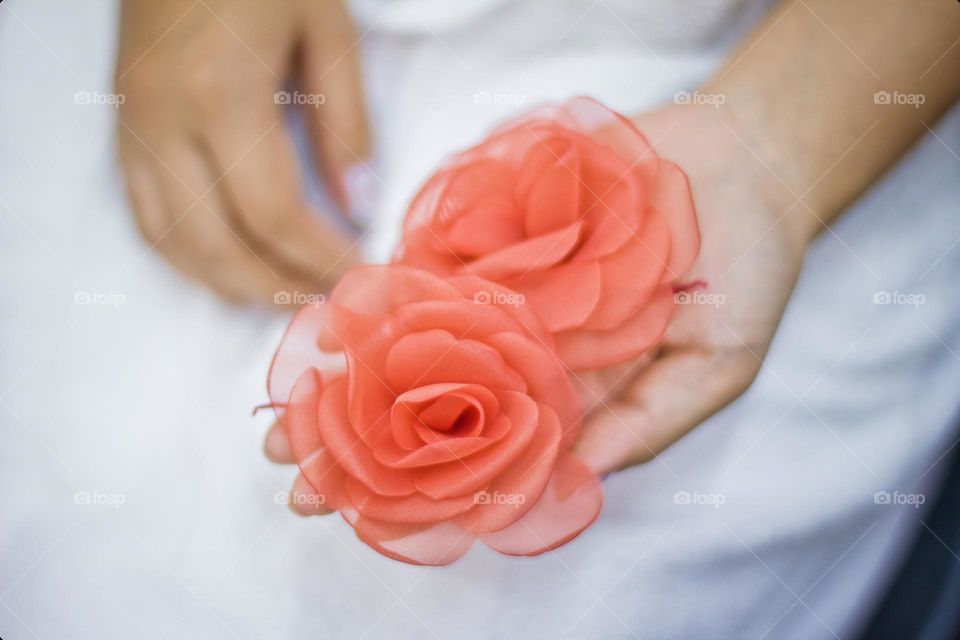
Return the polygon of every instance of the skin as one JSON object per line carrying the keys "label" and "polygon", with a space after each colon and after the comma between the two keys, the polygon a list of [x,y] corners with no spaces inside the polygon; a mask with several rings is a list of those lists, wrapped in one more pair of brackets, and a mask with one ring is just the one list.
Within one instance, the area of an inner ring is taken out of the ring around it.
{"label": "skin", "polygon": [[[741,394],[757,375],[791,294],[808,244],[908,149],[960,95],[960,45],[960,11],[955,2],[896,0],[806,0],[782,2],[746,37],[724,67],[701,91],[724,96],[723,105],[674,105],[634,118],[660,154],[675,161],[688,173],[696,201],[702,236],[701,254],[685,280],[706,282],[707,292],[725,296],[724,305],[682,305],[657,350],[631,365],[580,377],[584,401],[589,410],[575,451],[602,473],[646,462]],[[267,457],[279,463],[293,462],[285,433],[276,424],[266,436]],[[882,90],[924,94],[921,106],[874,104],[874,92]],[[306,515],[327,513],[320,507],[293,504],[295,510]],[[312,494],[312,488],[299,476],[292,492]]]}
{"label": "skin", "polygon": [[[685,280],[707,282],[709,292],[725,296],[723,305],[682,305],[655,355],[634,367],[611,390],[609,384],[584,394],[591,410],[575,450],[602,473],[648,461],[744,392],[758,374],[798,275],[806,247],[851,203],[874,182],[960,97],[960,9],[955,2],[894,0],[808,0],[782,3],[733,51],[726,66],[700,91],[726,97],[720,109],[707,105],[675,106],[634,118],[659,153],[677,162],[688,173],[696,201],[702,236],[701,254]],[[875,91],[894,91],[926,97],[921,107],[874,103]]]}
{"label": "skin", "polygon": [[116,84],[126,99],[120,110],[119,153],[137,223],[147,242],[184,273],[232,302],[273,302],[276,292],[312,292],[328,288],[356,259],[353,236],[305,201],[291,135],[285,129],[283,107],[274,101],[274,92],[284,89],[324,95],[323,105],[304,108],[315,157],[324,168],[322,178],[345,207],[342,178],[350,168],[368,157],[370,142],[356,47],[357,33],[342,2],[298,0],[267,3],[244,0],[123,0]]}

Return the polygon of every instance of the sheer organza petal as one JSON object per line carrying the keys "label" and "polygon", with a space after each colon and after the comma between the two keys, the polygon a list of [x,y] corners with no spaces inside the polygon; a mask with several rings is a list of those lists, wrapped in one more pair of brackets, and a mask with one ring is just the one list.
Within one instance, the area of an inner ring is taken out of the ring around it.
{"label": "sheer organza petal", "polygon": [[379,462],[391,468],[400,469],[413,469],[462,459],[490,444],[490,439],[483,436],[463,437],[425,444],[412,451],[405,449],[398,445],[391,431],[383,431],[373,449],[374,458]]}
{"label": "sheer organza petal", "polygon": [[540,404],[536,434],[525,450],[509,465],[492,479],[485,491],[483,501],[478,500],[476,506],[457,518],[457,522],[466,529],[478,533],[483,533],[503,529],[519,519],[532,508],[542,493],[552,473],[562,435],[559,420],[552,409]]}
{"label": "sheer organza petal", "polygon": [[344,518],[354,529],[358,538],[380,553],[395,560],[416,565],[441,566],[450,564],[464,555],[472,545],[476,538],[475,534],[468,532],[450,521],[426,524],[403,524],[384,522],[362,516],[356,510],[346,509],[341,512]]}
{"label": "sheer organza petal", "polygon": [[[502,284],[490,282],[473,276],[456,276],[448,279],[448,283],[457,288],[467,300],[471,300],[485,307],[493,307],[516,323],[513,327],[494,330],[488,331],[486,335],[512,330],[524,333],[547,345],[552,345],[551,334],[541,319],[534,311],[531,305],[526,304],[526,300],[517,296],[517,292]],[[480,326],[479,321],[475,327]]]}
{"label": "sheer organza petal", "polygon": [[334,456],[340,466],[353,478],[357,479],[382,495],[391,496],[401,496],[415,492],[414,474],[407,469],[393,469],[378,462],[350,424],[347,409],[347,381],[341,378],[328,385],[323,391],[320,399],[318,421],[322,440],[330,454]]}
{"label": "sheer organza petal", "polygon": [[653,194],[652,207],[658,211],[669,227],[673,244],[665,276],[665,282],[679,279],[691,266],[699,253],[700,239],[693,199],[687,175],[676,164],[662,159],[656,187]]}
{"label": "sheer organza petal", "polygon": [[346,366],[339,341],[332,333],[331,306],[323,303],[304,305],[293,317],[272,360],[267,380],[268,395],[279,420],[283,424],[286,404],[295,383],[306,369],[314,369],[316,375],[320,377],[320,385],[332,376],[339,375]]}
{"label": "sheer organza petal", "polygon": [[589,331],[581,330],[558,333],[555,337],[557,352],[569,368],[576,371],[596,369],[611,366],[638,356],[643,353],[659,340],[666,329],[672,316],[674,302],[672,288],[668,285],[658,288],[643,310],[620,326],[607,331]]}
{"label": "sheer organza petal", "polygon": [[478,203],[452,223],[443,235],[443,240],[449,248],[465,259],[485,256],[524,240],[523,230],[518,223],[519,217],[516,210],[516,203],[506,196],[488,198]]}
{"label": "sheer organza petal", "polygon": [[671,252],[669,231],[661,215],[650,215],[640,233],[630,236],[629,241],[616,253],[600,260],[601,284],[600,300],[589,319],[582,324],[583,328],[593,330],[608,330],[617,327],[641,311],[661,282]]}
{"label": "sheer organza petal", "polygon": [[393,496],[375,492],[362,482],[352,477],[348,477],[345,482],[346,492],[352,506],[363,516],[394,523],[426,523],[452,519],[472,508],[475,500],[473,495],[458,496],[442,499],[434,499],[419,492],[401,496]]}
{"label": "sheer organza petal", "polygon": [[468,494],[485,487],[526,450],[539,430],[540,406],[528,396],[516,392],[502,391],[498,393],[503,409],[501,419],[506,420],[510,427],[499,441],[462,460],[417,470],[416,485],[421,492],[438,499]]}
{"label": "sheer organza petal", "polygon": [[318,506],[332,510],[338,510],[350,504],[345,491],[346,474],[331,454],[325,449],[318,449],[312,454],[298,463],[302,475],[312,488],[319,501]]}
{"label": "sheer organza petal", "polygon": [[523,208],[523,222],[527,238],[551,234],[555,231],[573,224],[578,221],[584,183],[580,177],[581,159],[576,144],[562,137],[554,137],[540,141],[527,152],[517,182],[516,195]]}
{"label": "sheer organza petal", "polygon": [[390,348],[384,371],[386,380],[396,389],[410,389],[420,386],[453,381],[479,384],[487,387],[523,391],[527,388],[525,381],[507,365],[500,353],[482,342],[468,339],[460,339],[442,328],[408,334],[399,340]]}
{"label": "sheer organza petal", "polygon": [[559,456],[550,479],[539,500],[523,517],[504,529],[481,534],[481,540],[493,549],[508,555],[530,556],[537,555],[556,548],[570,541],[596,520],[603,505],[602,487],[598,476],[585,464],[573,455],[565,453]]}
{"label": "sheer organza petal", "polygon": [[[461,297],[458,291],[443,280],[423,270],[403,266],[373,265],[357,266],[347,272],[338,284],[331,296],[333,302],[359,314],[376,316],[390,312],[399,305],[423,300],[452,299]],[[349,328],[343,328],[349,333]]]}
{"label": "sheer organza petal", "polygon": [[326,507],[332,509],[337,509],[346,504],[344,493],[345,474],[335,459],[324,446],[319,427],[319,404],[323,387],[320,374],[315,368],[305,370],[290,392],[284,428],[287,433],[294,459],[298,464],[303,475],[318,495],[322,496]]}
{"label": "sheer organza petal", "polygon": [[[425,301],[404,305],[398,308],[394,317],[401,322],[412,332],[417,332],[441,328],[461,338],[467,338],[482,341],[484,337],[501,331],[517,331],[517,319],[498,305],[493,303],[492,296],[490,305],[474,299],[474,293],[470,293],[469,299]],[[507,291],[506,287],[498,288]],[[488,288],[490,283],[484,283]]]}
{"label": "sheer organza petal", "polygon": [[468,263],[459,269],[460,273],[473,275],[485,279],[497,281],[524,274],[530,271],[546,269],[555,265],[567,257],[580,241],[584,223],[576,220],[570,224],[558,229],[512,245]]}
{"label": "sheer organza petal", "polygon": [[567,263],[546,271],[532,272],[519,279],[510,280],[507,284],[525,297],[524,303],[529,304],[549,330],[555,332],[577,327],[589,317],[600,301],[601,283],[600,265],[595,261]]}
{"label": "sheer organza petal", "polygon": [[[459,383],[445,383],[419,387],[398,396],[391,410],[391,431],[398,445],[408,451],[427,443],[436,442],[456,437],[490,435],[484,431],[487,423],[495,419],[499,410],[499,403],[495,395],[487,389],[479,385]],[[477,425],[468,429],[464,426],[455,427],[454,422],[463,419],[463,414],[471,407],[475,410]]]}
{"label": "sheer organza petal", "polygon": [[528,383],[528,395],[535,400],[552,408],[558,417],[563,435],[563,447],[569,446],[576,435],[581,413],[580,401],[567,370],[554,352],[537,340],[515,333],[503,332],[489,338],[488,343],[500,351],[510,367],[519,373]]}

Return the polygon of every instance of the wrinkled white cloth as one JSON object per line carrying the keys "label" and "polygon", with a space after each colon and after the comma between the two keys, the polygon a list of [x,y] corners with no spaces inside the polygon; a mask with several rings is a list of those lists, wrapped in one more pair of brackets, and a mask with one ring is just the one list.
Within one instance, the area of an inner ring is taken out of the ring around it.
{"label": "wrinkled white cloth", "polygon": [[[571,544],[535,559],[504,558],[478,545],[454,567],[426,569],[395,563],[367,549],[337,517],[300,520],[275,501],[295,472],[268,464],[259,450],[270,416],[248,414],[264,398],[264,373],[286,319],[264,312],[232,310],[180,278],[140,241],[125,201],[112,151],[115,110],[108,105],[77,105],[75,92],[110,93],[116,6],[108,1],[7,1],[0,6],[0,634],[5,638],[563,638],[850,638],[872,603],[924,513],[910,504],[876,504],[875,492],[890,492],[892,502],[928,501],[956,435],[960,380],[960,247],[960,159],[960,113],[955,109],[811,248],[800,282],[759,378],[745,396],[651,463],[606,479],[606,505],[598,523]],[[476,141],[494,122],[538,101],[588,93],[627,113],[651,107],[706,77],[761,8],[750,2],[596,0],[446,2],[357,0],[378,141],[377,173],[386,184],[368,249],[375,257],[389,254],[406,201],[443,154]]]}

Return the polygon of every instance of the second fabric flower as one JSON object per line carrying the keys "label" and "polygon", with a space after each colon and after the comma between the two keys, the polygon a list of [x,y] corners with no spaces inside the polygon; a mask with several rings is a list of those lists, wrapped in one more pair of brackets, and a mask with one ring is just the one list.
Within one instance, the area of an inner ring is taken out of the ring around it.
{"label": "second fabric flower", "polygon": [[675,164],[658,156],[629,120],[589,98],[575,98],[562,105],[541,107],[499,127],[484,142],[451,158],[424,186],[411,205],[404,226],[402,244],[394,261],[445,275],[474,275],[503,285],[521,294],[553,335],[559,356],[573,370],[596,369],[625,361],[646,351],[662,335],[674,311],[673,286],[698,255],[699,238],[693,201],[686,175]]}

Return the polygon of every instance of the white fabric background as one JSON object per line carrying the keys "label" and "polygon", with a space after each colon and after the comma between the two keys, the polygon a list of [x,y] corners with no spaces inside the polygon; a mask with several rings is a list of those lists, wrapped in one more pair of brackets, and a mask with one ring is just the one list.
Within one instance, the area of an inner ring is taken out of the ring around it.
{"label": "white fabric background", "polygon": [[[606,480],[607,503],[599,522],[571,545],[536,559],[502,558],[479,545],[453,567],[424,570],[390,561],[367,549],[338,518],[297,520],[273,499],[289,485],[294,471],[267,464],[259,449],[270,416],[249,417],[251,406],[265,400],[262,379],[286,318],[226,307],[176,275],[139,240],[125,203],[112,154],[113,108],[75,105],[75,91],[111,91],[115,3],[7,0],[0,8],[0,633],[5,638],[686,638],[849,638],[923,511],[874,504],[874,491],[927,491],[945,463],[935,464],[954,442],[960,382],[960,248],[960,158],[960,114],[955,109],[901,164],[816,243],[762,374],[744,397],[654,462]],[[653,105],[702,80],[756,8],[725,2],[485,2],[400,4],[381,14],[386,3],[368,0],[356,4],[367,34],[364,40],[379,144],[377,171],[385,182],[380,222],[368,240],[371,256],[388,255],[404,203],[442,155],[472,142],[515,107],[585,92],[629,113]],[[872,304],[877,290],[923,293],[927,301],[920,307]],[[723,494],[721,507],[674,504],[676,491]],[[121,306],[75,304],[77,293],[123,295]],[[122,497],[122,506],[75,504],[75,492]],[[508,97],[478,105],[476,92]]]}

